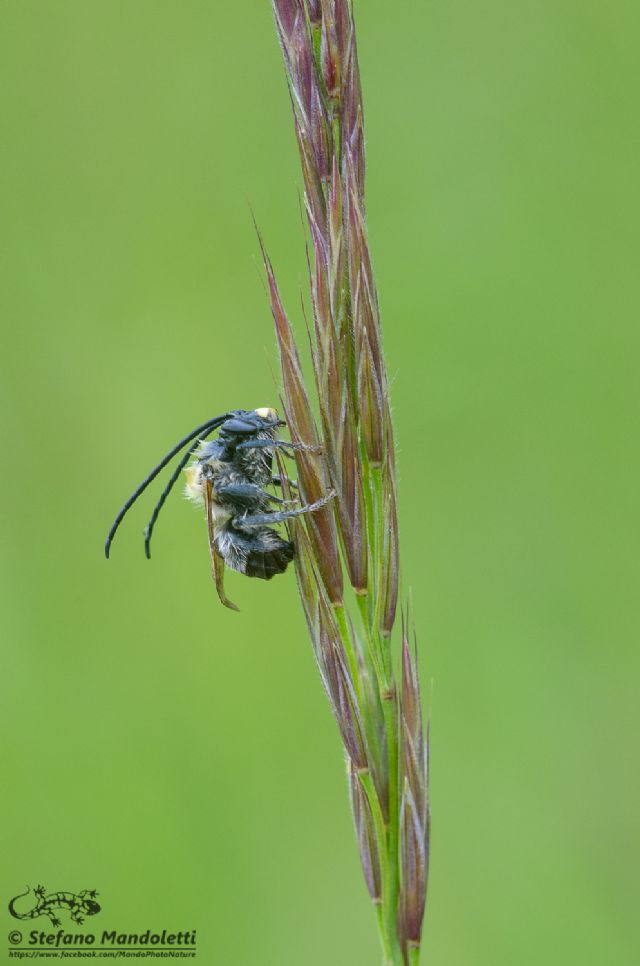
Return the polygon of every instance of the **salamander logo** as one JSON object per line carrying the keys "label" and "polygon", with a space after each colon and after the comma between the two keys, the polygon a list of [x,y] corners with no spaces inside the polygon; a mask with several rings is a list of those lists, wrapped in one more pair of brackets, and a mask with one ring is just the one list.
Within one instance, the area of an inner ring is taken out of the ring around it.
{"label": "salamander logo", "polygon": [[[93,916],[101,911],[101,907],[96,900],[98,894],[96,890],[84,890],[77,894],[63,891],[47,893],[43,885],[38,885],[33,890],[27,885],[27,891],[14,897],[9,903],[8,908],[11,915],[15,918],[21,920],[32,920],[44,916],[48,917],[52,926],[56,927],[61,926],[61,921],[56,913],[62,910],[66,911],[73,922],[77,924],[82,924],[86,916]],[[31,908],[21,901],[27,897],[33,891]],[[19,911],[15,908],[16,904],[24,911]]]}

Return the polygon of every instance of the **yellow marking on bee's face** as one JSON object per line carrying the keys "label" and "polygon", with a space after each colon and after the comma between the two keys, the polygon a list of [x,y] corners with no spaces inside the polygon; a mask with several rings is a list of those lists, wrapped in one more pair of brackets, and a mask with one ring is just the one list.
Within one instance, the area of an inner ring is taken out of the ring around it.
{"label": "yellow marking on bee's face", "polygon": [[264,419],[277,419],[278,417],[277,410],[272,408],[264,407],[255,410],[255,413],[260,417]]}
{"label": "yellow marking on bee's face", "polygon": [[199,480],[199,467],[196,465],[192,465],[184,470],[186,478],[186,486],[185,488],[187,496],[192,500],[196,502],[202,502],[202,483],[200,478]]}

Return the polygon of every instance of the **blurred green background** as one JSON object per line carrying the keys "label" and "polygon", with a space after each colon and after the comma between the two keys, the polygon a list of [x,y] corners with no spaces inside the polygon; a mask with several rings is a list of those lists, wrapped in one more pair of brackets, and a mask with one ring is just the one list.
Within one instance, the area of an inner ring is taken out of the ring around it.
{"label": "blurred green background", "polygon": [[[115,509],[163,452],[191,426],[226,409],[274,403],[276,354],[249,207],[256,212],[295,320],[306,273],[297,195],[300,180],[285,83],[267,0],[230,4],[215,0],[4,0],[0,5],[0,153],[3,472],[2,484],[0,909],[5,932],[16,926],[3,904],[30,883],[60,889],[98,888],[104,910],[94,928],[198,929],[201,964],[352,966],[379,962],[378,941],[353,842],[340,744],[316,675],[291,574],[269,584],[230,576],[228,586],[241,614],[220,607],[210,578],[204,521],[177,496],[158,526],[153,563],[144,561],[141,534],[154,494],[132,512],[107,565],[101,551]],[[636,963],[638,835],[638,388],[637,7],[629,2],[414,3],[359,0],[358,20],[368,139],[368,207],[399,440],[403,574],[414,595],[425,688],[433,687],[432,758],[433,850],[424,962],[433,966]]]}

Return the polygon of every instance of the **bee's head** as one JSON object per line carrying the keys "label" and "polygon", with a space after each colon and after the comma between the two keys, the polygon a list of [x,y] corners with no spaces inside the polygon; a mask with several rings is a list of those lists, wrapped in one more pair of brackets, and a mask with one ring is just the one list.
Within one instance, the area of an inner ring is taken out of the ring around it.
{"label": "bee's head", "polygon": [[274,435],[277,427],[285,425],[275,409],[265,407],[249,411],[243,410],[234,410],[231,416],[221,425],[219,433],[221,439],[228,440],[235,438],[240,441],[259,434]]}

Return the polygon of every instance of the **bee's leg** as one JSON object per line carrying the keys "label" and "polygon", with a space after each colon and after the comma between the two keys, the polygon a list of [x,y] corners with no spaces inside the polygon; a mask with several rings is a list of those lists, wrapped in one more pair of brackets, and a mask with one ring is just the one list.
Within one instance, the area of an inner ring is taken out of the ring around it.
{"label": "bee's leg", "polygon": [[234,526],[241,528],[268,526],[277,524],[283,522],[288,519],[302,515],[307,513],[316,511],[324,506],[328,503],[335,497],[336,493],[332,490],[328,495],[312,504],[308,504],[294,510],[283,511],[254,515],[236,516],[233,521]]}
{"label": "bee's leg", "polygon": [[215,545],[215,529],[212,509],[213,505],[212,484],[210,480],[206,480],[203,489],[207,524],[209,548],[212,564],[212,572],[219,598],[223,605],[233,610],[238,611],[238,607],[226,597],[224,590],[224,560],[218,552]]}
{"label": "bee's leg", "polygon": [[298,490],[297,482],[287,477],[277,474],[272,477],[272,485],[282,487],[283,483],[292,488]]}
{"label": "bee's leg", "polygon": [[292,457],[292,451],[302,451],[320,455],[324,449],[320,446],[314,446],[303,443],[299,443],[283,440],[276,440],[258,439],[256,440],[247,440],[238,444],[236,450],[257,449],[277,449],[282,450],[285,456]]}
{"label": "bee's leg", "polygon": [[268,448],[273,449],[279,449],[284,450],[293,446],[291,442],[284,440],[257,439],[253,440],[246,440],[236,445],[236,450],[257,449],[264,449]]}
{"label": "bee's leg", "polygon": [[216,487],[216,493],[217,497],[222,497],[239,508],[237,509],[256,507],[256,501],[262,499],[281,504],[286,503],[281,498],[270,493],[256,484],[227,484]]}

